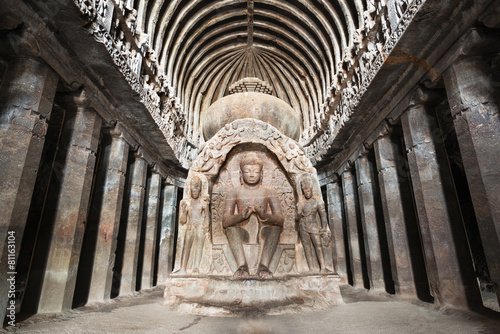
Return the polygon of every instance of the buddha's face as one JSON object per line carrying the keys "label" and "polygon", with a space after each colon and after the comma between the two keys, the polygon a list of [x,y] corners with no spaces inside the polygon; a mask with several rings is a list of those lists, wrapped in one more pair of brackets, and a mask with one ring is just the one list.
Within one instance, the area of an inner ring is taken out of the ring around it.
{"label": "buddha's face", "polygon": [[244,165],[241,169],[242,177],[245,183],[249,185],[255,185],[259,183],[261,179],[262,168],[260,165],[254,164],[246,164],[248,165]]}
{"label": "buddha's face", "polygon": [[197,199],[199,196],[201,191],[201,187],[200,183],[196,182],[192,182],[191,185],[191,195],[193,199]]}
{"label": "buddha's face", "polygon": [[301,183],[302,191],[306,199],[310,199],[312,197],[313,193],[312,184],[309,182],[303,182]]}

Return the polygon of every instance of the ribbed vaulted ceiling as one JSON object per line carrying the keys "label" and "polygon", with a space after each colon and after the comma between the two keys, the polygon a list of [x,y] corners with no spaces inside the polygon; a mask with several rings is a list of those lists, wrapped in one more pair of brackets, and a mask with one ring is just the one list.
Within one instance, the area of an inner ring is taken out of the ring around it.
{"label": "ribbed vaulted ceiling", "polygon": [[264,0],[260,1],[224,0],[209,1],[205,0],[136,0],[135,6],[138,10],[137,28],[149,35],[151,46],[156,52],[159,63],[169,78],[182,104],[191,128],[197,129],[199,125],[199,115],[218,99],[228,94],[229,85],[245,77],[256,77],[269,83],[273,88],[273,94],[291,105],[301,116],[302,128],[306,131],[314,124],[317,111],[325,99],[325,95],[342,57],[342,51],[351,45],[354,32],[362,23],[362,15],[367,0]]}

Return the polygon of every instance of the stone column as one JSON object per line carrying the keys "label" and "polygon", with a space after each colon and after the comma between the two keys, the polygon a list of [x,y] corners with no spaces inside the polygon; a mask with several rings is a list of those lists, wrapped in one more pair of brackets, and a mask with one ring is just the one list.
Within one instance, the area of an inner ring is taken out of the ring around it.
{"label": "stone column", "polygon": [[335,245],[334,264],[334,269],[341,279],[341,283],[347,283],[348,279],[345,249],[344,228],[343,200],[342,195],[342,190],[340,184],[341,180],[337,179],[336,181],[327,185],[327,196],[329,220],[330,229],[333,235]]}
{"label": "stone column", "polygon": [[87,219],[89,203],[101,125],[101,120],[95,111],[89,107],[89,102],[84,92],[76,98],[77,108],[68,110],[61,138],[61,142],[66,146],[60,149],[56,158],[56,163],[61,169],[59,175],[60,192],[54,210],[54,224],[50,236],[50,247],[45,268],[38,309],[38,313],[47,313],[60,312],[71,308],[72,303],[85,224]]}
{"label": "stone column", "polygon": [[102,202],[99,215],[98,226],[98,231],[90,285],[88,298],[88,302],[101,302],[110,298],[111,291],[116,247],[118,230],[123,202],[129,145],[122,136],[122,131],[118,123],[114,129],[110,131],[111,141],[104,149],[103,155],[104,179]]}
{"label": "stone column", "polygon": [[144,248],[143,268],[141,284],[141,289],[153,288],[156,241],[160,202],[161,180],[161,176],[157,171],[153,171],[150,181],[148,192],[148,200],[147,217]]}
{"label": "stone column", "polygon": [[449,305],[455,307],[468,307],[482,304],[477,281],[474,274],[474,269],[459,205],[443,141],[435,136],[439,128],[435,117],[432,113],[427,111],[423,103],[426,97],[421,91],[417,91],[415,100],[401,118],[405,141],[419,224],[420,226],[429,280],[436,302],[444,306]]}
{"label": "stone column", "polygon": [[136,290],[136,284],[139,249],[139,245],[144,204],[147,173],[147,168],[148,164],[145,159],[140,148],[135,157],[135,161],[130,171],[132,175],[130,197],[124,246],[123,253],[123,263],[121,272],[120,295],[128,295],[133,294]]}
{"label": "stone column", "polygon": [[410,223],[405,212],[405,206],[403,202],[402,191],[401,185],[398,174],[398,163],[402,157],[397,143],[393,142],[388,132],[384,132],[373,144],[374,148],[382,203],[382,207],[386,229],[388,246],[392,277],[396,293],[413,297],[417,294],[411,258],[411,254],[406,224]]}
{"label": "stone column", "polygon": [[347,163],[342,174],[342,186],[344,198],[344,210],[346,218],[346,224],[347,228],[346,230],[349,249],[353,284],[354,287],[364,287],[363,279],[362,264],[358,230],[358,223],[359,217],[357,208],[358,202],[356,196],[354,176],[351,165]]}
{"label": "stone column", "polygon": [[27,58],[20,58],[15,61],[10,62],[5,72],[0,93],[0,164],[1,168],[0,179],[1,198],[0,203],[0,288],[0,319],[4,320],[8,299],[9,285],[7,281],[7,272],[16,272],[15,267],[10,268],[8,264],[7,237],[9,232],[14,233],[16,250],[15,261],[17,262],[35,183],[44,144],[47,127],[47,120],[50,116],[58,81],[58,76],[52,69],[38,60]]}
{"label": "stone column", "polygon": [[158,277],[158,284],[165,284],[170,273],[173,267],[174,244],[176,217],[177,192],[178,188],[173,185],[165,184],[162,193],[162,199],[163,203],[161,213],[161,227],[159,245]]}
{"label": "stone column", "polygon": [[376,191],[374,181],[374,169],[373,164],[368,157],[368,151],[363,147],[361,150],[360,155],[355,162],[356,176],[358,188],[358,193],[360,212],[360,216],[363,229],[365,251],[367,255],[367,266],[368,276],[370,283],[370,288],[383,290],[385,287],[383,272],[380,242],[377,223],[377,215],[375,205],[375,197]]}
{"label": "stone column", "polygon": [[[500,161],[500,124],[499,109],[495,96],[495,90],[492,84],[491,77],[492,70],[485,60],[477,57],[467,57],[458,61],[450,67],[444,75],[444,79],[459,145],[480,233],[491,279],[500,288]],[[500,289],[497,289],[497,296],[500,303]]]}

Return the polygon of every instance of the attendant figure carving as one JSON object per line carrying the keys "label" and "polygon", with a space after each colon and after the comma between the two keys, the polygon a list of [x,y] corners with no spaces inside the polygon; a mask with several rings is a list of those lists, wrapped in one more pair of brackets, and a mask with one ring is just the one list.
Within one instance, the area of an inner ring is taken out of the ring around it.
{"label": "attendant figure carving", "polygon": [[307,262],[310,269],[314,268],[318,260],[321,272],[329,272],[325,265],[324,246],[321,239],[328,238],[327,219],[324,202],[314,197],[313,182],[310,176],[306,174],[302,178],[300,184],[302,195],[297,206],[297,216],[299,220],[299,235],[302,242]]}
{"label": "attendant figure carving", "polygon": [[191,179],[190,188],[190,198],[182,200],[180,204],[180,211],[179,222],[183,225],[187,224],[181,260],[181,267],[178,273],[185,274],[188,262],[190,257],[194,256],[192,263],[193,273],[198,273],[203,249],[205,236],[209,233],[209,201],[208,196],[202,196],[202,180],[196,175]]}
{"label": "attendant figure carving", "polygon": [[245,155],[240,163],[240,178],[241,186],[230,191],[225,201],[222,225],[226,232],[229,245],[237,264],[238,268],[234,274],[235,279],[249,276],[249,269],[243,245],[248,242],[249,234],[242,226],[257,219],[259,228],[259,243],[262,247],[257,273],[260,278],[272,278],[272,274],[268,267],[278,244],[284,221],[278,194],[272,189],[265,188],[261,185],[263,168],[263,162],[254,152]]}

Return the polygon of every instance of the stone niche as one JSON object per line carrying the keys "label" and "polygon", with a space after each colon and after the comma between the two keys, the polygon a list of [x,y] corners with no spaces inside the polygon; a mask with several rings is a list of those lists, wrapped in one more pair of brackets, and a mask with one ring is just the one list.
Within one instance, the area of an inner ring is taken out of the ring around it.
{"label": "stone niche", "polygon": [[183,198],[180,205],[177,246],[174,269],[166,285],[164,300],[165,304],[175,306],[179,309],[201,314],[225,314],[257,308],[266,312],[294,312],[312,308],[322,308],[342,302],[338,286],[339,277],[335,274],[332,257],[333,247],[325,210],[315,169],[295,141],[267,123],[254,119],[239,119],[225,126],[207,142],[189,171]]}

